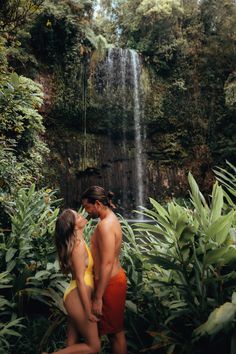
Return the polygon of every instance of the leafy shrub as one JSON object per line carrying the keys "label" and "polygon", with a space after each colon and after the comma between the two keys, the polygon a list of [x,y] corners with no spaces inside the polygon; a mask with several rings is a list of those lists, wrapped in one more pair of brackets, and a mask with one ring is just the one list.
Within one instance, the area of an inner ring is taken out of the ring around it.
{"label": "leafy shrub", "polygon": [[[126,320],[127,339],[130,350],[136,353],[142,349],[145,353],[159,350],[163,353],[222,353],[222,347],[227,348],[227,340],[234,349],[235,292],[236,292],[234,267],[236,260],[235,235],[235,207],[227,207],[227,195],[217,181],[213,187],[210,203],[205,200],[191,174],[189,174],[191,204],[173,201],[164,207],[151,198],[152,209],[144,208],[142,212],[153,223],[137,223],[130,226],[125,220],[121,220],[125,238],[121,261],[128,277],[128,285]],[[5,286],[11,287],[4,289],[4,297],[1,301],[4,311],[0,318],[8,320],[10,333],[0,332],[0,337],[6,349],[13,347],[12,336],[22,334],[20,316],[26,316],[25,323],[35,323],[35,341],[40,340],[40,349],[55,350],[63,346],[62,339],[66,317],[62,300],[62,296],[68,281],[60,272],[59,265],[55,258],[55,252],[52,237],[55,221],[58,211],[53,192],[44,190],[37,191],[34,186],[28,189],[20,189],[16,201],[7,203],[7,211],[11,217],[12,227],[10,235],[2,235],[1,252],[3,260],[1,266]],[[23,300],[27,298],[42,304],[41,320],[30,312]],[[25,337],[19,341],[13,349],[20,352],[28,346],[27,341]],[[46,321],[44,333],[37,337],[36,322]],[[91,220],[86,230],[86,239],[88,239],[94,227]],[[103,353],[108,352],[106,340],[103,342]],[[227,336],[215,336],[223,330]],[[59,342],[53,339],[60,331]],[[9,301],[14,307],[9,311]]]}
{"label": "leafy shrub", "polygon": [[43,161],[43,156],[47,154],[48,150],[40,135],[44,132],[44,127],[42,121],[42,117],[37,110],[42,103],[42,92],[40,86],[31,80],[13,73],[0,76],[0,114],[1,118],[0,125],[1,134],[0,141],[0,157],[1,161],[0,174],[0,189],[2,201],[10,194],[15,192],[19,187],[28,185],[34,181],[37,181],[41,175],[41,168]]}
{"label": "leafy shrub", "polygon": [[[16,347],[11,337],[22,334],[24,332],[13,329],[21,326],[21,316],[33,315],[29,300],[29,293],[30,279],[34,277],[40,279],[40,273],[47,267],[51,273],[46,272],[47,278],[49,273],[53,279],[53,270],[54,272],[54,283],[56,282],[55,277],[56,272],[60,278],[59,267],[57,264],[51,264],[50,260],[55,258],[55,253],[53,237],[55,221],[59,211],[57,207],[59,201],[55,199],[55,192],[43,189],[36,192],[34,184],[29,188],[20,188],[14,201],[5,202],[5,210],[9,215],[11,222],[11,228],[10,233],[2,233],[0,246],[1,260],[1,278],[4,285],[0,285],[3,289],[3,296],[0,302],[3,307],[4,312],[1,311],[0,322],[9,323],[9,327],[0,328],[0,337],[5,346],[10,349]],[[44,309],[45,316],[49,316],[49,308]],[[47,280],[45,287],[49,285],[50,280]]]}
{"label": "leafy shrub", "polygon": [[[151,349],[166,348],[166,352],[187,353],[204,353],[211,350],[216,352],[226,345],[224,341],[228,337],[219,337],[211,342],[208,338],[215,335],[222,329],[231,336],[233,332],[235,315],[234,294],[236,288],[234,266],[236,261],[235,232],[235,212],[232,208],[225,210],[223,189],[216,182],[212,191],[210,206],[199,190],[194,178],[189,173],[189,180],[191,191],[191,200],[193,208],[178,205],[175,201],[168,203],[165,209],[156,200],[150,199],[153,209],[144,209],[143,214],[154,222],[151,224],[139,223],[132,229],[126,225],[128,236],[123,260],[129,277],[130,287],[129,297],[135,310],[136,322],[142,320],[143,327],[154,339]],[[133,321],[127,324],[128,328],[135,327]],[[223,314],[219,318],[218,313]],[[217,343],[216,348],[213,343]]]}
{"label": "leafy shrub", "polygon": [[[16,318],[15,308],[15,303],[8,301],[4,296],[0,295],[0,352],[2,354],[8,354],[10,347],[10,338],[14,337],[21,337],[20,330],[23,327],[22,322],[22,318]],[[11,288],[10,281],[11,283],[11,275],[6,271],[1,273],[0,274],[0,288],[2,289]]]}

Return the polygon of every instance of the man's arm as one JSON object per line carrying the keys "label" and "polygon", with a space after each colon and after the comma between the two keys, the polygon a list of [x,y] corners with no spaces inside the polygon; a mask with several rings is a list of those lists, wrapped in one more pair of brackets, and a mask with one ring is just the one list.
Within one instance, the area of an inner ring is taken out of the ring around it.
{"label": "man's arm", "polygon": [[98,315],[102,315],[102,298],[106,288],[109,280],[111,276],[112,269],[115,259],[115,234],[111,231],[111,227],[105,222],[100,222],[96,230],[97,234],[96,240],[98,248],[100,263],[99,281],[95,293],[93,304],[93,312]]}

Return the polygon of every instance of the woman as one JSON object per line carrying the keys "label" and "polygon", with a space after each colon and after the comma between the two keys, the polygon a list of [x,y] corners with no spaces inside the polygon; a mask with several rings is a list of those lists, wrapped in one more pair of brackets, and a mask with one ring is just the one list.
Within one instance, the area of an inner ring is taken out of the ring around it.
{"label": "woman", "polygon": [[[55,354],[92,354],[98,353],[100,349],[100,342],[98,334],[97,323],[98,319],[91,311],[91,297],[93,289],[93,260],[90,251],[83,238],[83,231],[87,221],[81,214],[77,214],[73,209],[66,209],[61,213],[56,222],[55,238],[61,269],[64,274],[72,273],[72,279],[64,295],[64,304],[69,316],[68,332],[67,347],[54,353]],[[84,339],[84,343],[78,343],[78,332]],[[48,354],[44,352],[43,354]]]}

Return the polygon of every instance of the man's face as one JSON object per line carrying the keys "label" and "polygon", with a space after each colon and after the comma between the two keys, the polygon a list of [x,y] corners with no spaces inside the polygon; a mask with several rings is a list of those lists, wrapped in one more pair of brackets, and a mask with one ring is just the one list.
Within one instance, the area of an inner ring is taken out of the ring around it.
{"label": "man's face", "polygon": [[96,218],[99,217],[96,206],[96,202],[95,204],[89,203],[87,199],[83,199],[82,202],[83,206],[86,211],[92,218]]}

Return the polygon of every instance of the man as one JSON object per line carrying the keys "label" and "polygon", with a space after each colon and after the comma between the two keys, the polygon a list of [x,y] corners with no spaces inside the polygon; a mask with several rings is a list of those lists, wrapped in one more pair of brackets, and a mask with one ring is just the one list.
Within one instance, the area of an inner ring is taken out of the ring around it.
{"label": "man", "polygon": [[95,315],[100,316],[99,329],[101,335],[107,334],[110,341],[113,354],[127,354],[127,349],[124,328],[124,314],[127,282],[125,273],[121,266],[119,261],[122,239],[122,231],[120,223],[118,219],[112,210],[114,206],[111,201],[113,193],[109,192],[107,194],[102,187],[96,186],[92,186],[83,193],[82,198],[82,204],[89,215],[95,218],[99,217],[99,221],[91,238],[91,250],[94,262],[95,292],[92,307]]}

